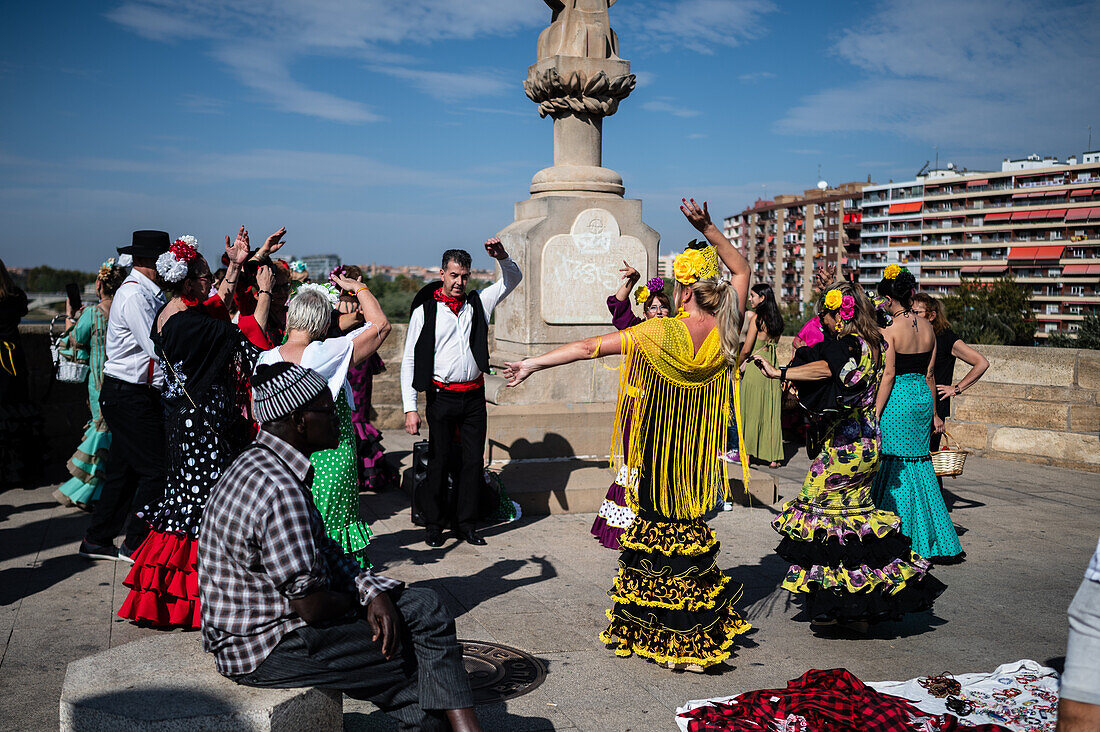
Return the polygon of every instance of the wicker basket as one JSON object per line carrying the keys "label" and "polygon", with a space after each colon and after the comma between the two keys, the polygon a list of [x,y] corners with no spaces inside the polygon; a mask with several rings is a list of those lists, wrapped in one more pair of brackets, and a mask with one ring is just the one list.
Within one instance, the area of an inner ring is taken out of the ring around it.
{"label": "wicker basket", "polygon": [[956,441],[945,431],[944,436],[953,446],[929,453],[936,475],[940,477],[956,477],[963,473],[966,458],[970,451],[962,449]]}
{"label": "wicker basket", "polygon": [[54,331],[57,320],[63,316],[58,315],[51,320],[49,333],[50,337],[50,350],[57,380],[66,383],[84,383],[88,377],[89,365],[86,359],[75,360],[63,351],[65,344],[65,338],[61,335],[55,335]]}

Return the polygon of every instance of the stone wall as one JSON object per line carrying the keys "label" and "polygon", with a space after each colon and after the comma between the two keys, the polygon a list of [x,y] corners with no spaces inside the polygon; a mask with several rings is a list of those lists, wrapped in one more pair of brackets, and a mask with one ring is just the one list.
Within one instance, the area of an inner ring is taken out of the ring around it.
{"label": "stone wall", "polygon": [[[981,381],[954,400],[948,430],[959,443],[979,455],[1041,463],[1100,472],[1100,351],[1065,349],[984,346],[980,348],[991,364]],[[46,326],[22,326],[21,331],[30,362],[32,397],[43,402],[50,462],[63,466],[78,442],[88,415],[84,386],[51,382]],[[380,353],[388,369],[375,379],[373,401],[377,424],[381,430],[402,428],[404,420],[400,395],[400,363],[407,325],[396,323]],[[790,337],[782,339],[779,354],[782,363],[790,359],[791,341]],[[966,372],[968,366],[960,361],[955,376],[956,383]],[[590,452],[576,445],[581,454]],[[551,379],[554,371],[542,376]],[[490,439],[495,434],[490,423]]]}

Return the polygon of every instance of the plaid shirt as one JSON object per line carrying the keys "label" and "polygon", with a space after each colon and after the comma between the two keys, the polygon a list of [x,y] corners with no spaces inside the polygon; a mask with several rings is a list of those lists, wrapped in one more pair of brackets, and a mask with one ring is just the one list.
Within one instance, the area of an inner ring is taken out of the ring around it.
{"label": "plaid shirt", "polygon": [[356,591],[363,606],[380,592],[399,587],[402,583],[362,569],[325,532],[321,516],[313,504],[310,488],[313,470],[308,458],[285,442],[261,430],[253,443],[236,459],[215,486],[205,507],[198,551],[198,571],[204,650],[214,653],[218,672],[229,677],[253,672],[287,633],[306,624],[291,608],[288,602],[325,589]]}

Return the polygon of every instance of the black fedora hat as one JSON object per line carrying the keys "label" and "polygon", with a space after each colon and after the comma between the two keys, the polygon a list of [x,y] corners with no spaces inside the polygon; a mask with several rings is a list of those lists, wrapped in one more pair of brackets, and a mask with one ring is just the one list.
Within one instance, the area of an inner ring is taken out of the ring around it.
{"label": "black fedora hat", "polygon": [[128,254],[141,257],[157,257],[167,251],[170,245],[170,238],[168,232],[152,230],[141,230],[132,232],[132,245],[125,247],[121,247],[116,250],[121,254]]}

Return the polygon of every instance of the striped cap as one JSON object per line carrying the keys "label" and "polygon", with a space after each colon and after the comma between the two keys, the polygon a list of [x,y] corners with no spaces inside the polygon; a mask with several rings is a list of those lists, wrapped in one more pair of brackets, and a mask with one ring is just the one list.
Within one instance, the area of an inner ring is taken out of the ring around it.
{"label": "striped cap", "polygon": [[252,382],[253,398],[253,415],[260,424],[278,420],[310,402],[328,388],[326,380],[316,371],[288,362],[283,362],[273,365],[262,365],[257,368]]}

